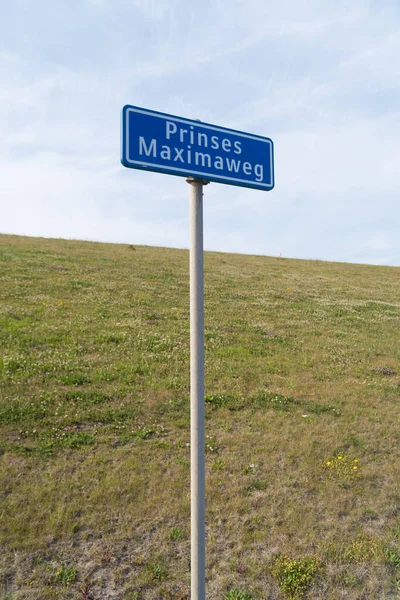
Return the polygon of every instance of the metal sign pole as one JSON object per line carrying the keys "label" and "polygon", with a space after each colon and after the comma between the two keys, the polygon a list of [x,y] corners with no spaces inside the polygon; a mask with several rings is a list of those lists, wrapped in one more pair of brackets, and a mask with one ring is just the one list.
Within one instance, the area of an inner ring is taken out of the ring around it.
{"label": "metal sign pole", "polygon": [[126,104],[122,110],[121,147],[121,161],[124,167],[185,177],[190,186],[190,333],[191,477],[191,600],[205,600],[205,451],[204,418],[204,297],[203,264],[203,188],[210,181],[268,191],[274,188],[274,160],[273,143],[270,138],[164,113]]}
{"label": "metal sign pole", "polygon": [[190,186],[190,336],[190,392],[191,442],[191,600],[205,600],[205,446],[204,423],[204,292],[203,269],[203,185],[209,182],[188,177],[187,181]]}

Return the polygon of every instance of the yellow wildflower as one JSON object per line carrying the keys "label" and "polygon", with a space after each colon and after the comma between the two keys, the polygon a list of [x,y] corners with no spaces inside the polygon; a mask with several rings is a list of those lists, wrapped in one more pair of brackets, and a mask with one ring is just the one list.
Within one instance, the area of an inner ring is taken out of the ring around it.
{"label": "yellow wildflower", "polygon": [[342,458],[342,456],[338,456],[338,460],[341,460]]}

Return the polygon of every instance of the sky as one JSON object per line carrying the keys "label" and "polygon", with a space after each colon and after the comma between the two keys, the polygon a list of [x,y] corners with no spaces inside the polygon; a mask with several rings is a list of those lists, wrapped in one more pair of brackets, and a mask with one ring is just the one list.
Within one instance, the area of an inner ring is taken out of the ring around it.
{"label": "sky", "polygon": [[188,215],[188,185],[183,178],[128,169],[120,165],[120,116],[123,105],[130,104],[270,137],[275,148],[275,189],[268,192],[212,183],[204,189],[204,243],[207,250],[300,258],[400,266],[400,0],[131,0],[14,0],[0,4],[0,233],[187,248],[189,244]]}

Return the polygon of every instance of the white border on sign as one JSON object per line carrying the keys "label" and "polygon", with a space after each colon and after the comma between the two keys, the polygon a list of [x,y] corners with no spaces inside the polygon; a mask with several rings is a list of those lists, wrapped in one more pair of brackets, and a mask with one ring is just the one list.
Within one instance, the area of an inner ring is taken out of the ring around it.
{"label": "white border on sign", "polygon": [[164,164],[156,163],[150,163],[143,161],[133,160],[129,159],[128,153],[129,145],[129,139],[128,112],[139,113],[155,117],[166,120],[170,118],[178,122],[186,124],[194,124],[213,131],[224,132],[259,141],[270,145],[270,165],[271,183],[264,183],[246,179],[242,179],[225,176],[220,177],[214,173],[209,173],[194,171],[189,168],[190,175],[199,175],[202,179],[219,177],[220,181],[230,181],[248,184],[253,184],[270,188],[274,187],[273,158],[273,147],[270,139],[259,136],[225,128],[203,123],[201,121],[197,121],[160,113],[153,111],[139,108],[127,107],[125,119],[125,159],[127,163],[134,165],[140,165],[146,167],[159,167],[167,171],[174,171],[182,173],[184,169],[180,168],[171,167]]}

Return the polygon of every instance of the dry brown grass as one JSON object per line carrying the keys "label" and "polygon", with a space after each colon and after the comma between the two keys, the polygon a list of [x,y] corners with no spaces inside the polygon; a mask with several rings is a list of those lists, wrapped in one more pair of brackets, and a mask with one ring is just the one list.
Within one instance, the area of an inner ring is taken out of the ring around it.
{"label": "dry brown grass", "polygon": [[[0,599],[185,599],[189,588],[189,428],[188,375],[189,347],[188,252],[178,250],[0,236],[1,268],[1,393],[0,400],[1,456]],[[207,585],[208,599],[223,599],[229,590],[240,589],[256,600],[291,597],[273,570],[278,556],[287,556],[298,582],[307,557],[315,557],[318,568],[301,596],[314,600],[398,598],[400,585],[399,405],[400,389],[400,282],[396,268],[206,253],[206,281]],[[171,540],[171,530],[183,532]]]}

